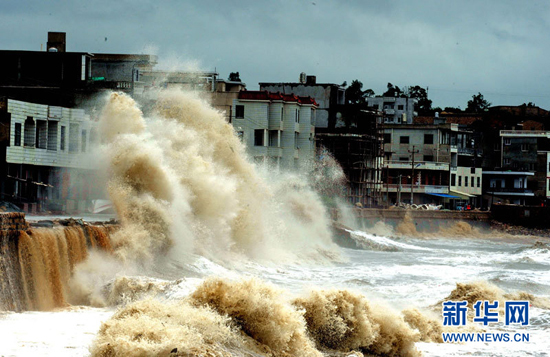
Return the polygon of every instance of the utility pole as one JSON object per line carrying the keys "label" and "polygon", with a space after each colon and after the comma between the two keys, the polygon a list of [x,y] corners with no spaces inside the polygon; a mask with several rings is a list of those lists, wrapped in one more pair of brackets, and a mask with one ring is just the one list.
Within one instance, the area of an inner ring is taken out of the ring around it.
{"label": "utility pole", "polygon": [[414,195],[414,184],[415,178],[414,171],[415,165],[414,167],[415,159],[415,153],[417,153],[420,151],[416,150],[415,149],[415,145],[413,145],[413,148],[411,152],[410,150],[407,152],[411,153],[412,157],[412,163],[411,168],[412,172],[411,179],[411,206],[414,202],[414,199],[413,201]]}
{"label": "utility pole", "polygon": [[398,206],[400,205],[401,201],[401,193],[402,177],[401,173],[398,177],[398,185],[397,196],[397,200]]}
{"label": "utility pole", "polygon": [[389,200],[389,164],[386,168],[386,207],[388,210],[390,205]]}

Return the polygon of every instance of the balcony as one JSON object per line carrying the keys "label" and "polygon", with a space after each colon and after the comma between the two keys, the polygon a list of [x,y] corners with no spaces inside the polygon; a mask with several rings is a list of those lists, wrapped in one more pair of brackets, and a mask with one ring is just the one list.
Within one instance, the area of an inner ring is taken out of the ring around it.
{"label": "balcony", "polygon": [[[414,193],[441,193],[445,194],[449,193],[449,187],[441,185],[414,185]],[[388,184],[383,186],[382,190],[386,190],[389,192],[398,192],[399,184]],[[411,187],[410,183],[408,184],[401,184],[401,193],[411,193]]]}
{"label": "balcony", "polygon": [[487,189],[487,194],[503,195],[516,196],[534,196],[534,192],[531,190],[523,188],[496,188],[492,187]]}
{"label": "balcony", "polygon": [[[441,162],[433,162],[415,161],[414,168],[420,170],[438,170],[449,171],[449,163]],[[384,164],[390,169],[412,169],[412,161],[388,161]]]}
{"label": "balcony", "polygon": [[384,109],[384,113],[389,115],[393,115],[395,114],[395,110],[393,109]]}

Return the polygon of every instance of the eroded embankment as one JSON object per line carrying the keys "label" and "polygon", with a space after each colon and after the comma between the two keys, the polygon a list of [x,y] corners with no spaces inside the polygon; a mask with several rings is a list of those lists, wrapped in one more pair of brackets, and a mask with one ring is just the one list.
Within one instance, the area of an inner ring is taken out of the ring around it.
{"label": "eroded embankment", "polygon": [[71,275],[76,265],[86,259],[90,251],[97,250],[108,252],[112,251],[109,235],[118,227],[113,224],[99,224],[93,225],[74,220],[59,220],[49,223],[49,227],[36,227],[27,223],[23,213],[0,213],[0,285],[2,289],[0,295],[0,310],[16,311],[31,310],[49,310],[71,304],[71,296],[68,286]]}

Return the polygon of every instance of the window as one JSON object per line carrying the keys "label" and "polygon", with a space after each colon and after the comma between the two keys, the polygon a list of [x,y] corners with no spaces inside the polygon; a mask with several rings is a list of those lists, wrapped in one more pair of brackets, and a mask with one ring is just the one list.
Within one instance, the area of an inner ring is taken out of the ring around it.
{"label": "window", "polygon": [[70,124],[69,127],[69,152],[78,152],[79,128],[78,124]]}
{"label": "window", "polygon": [[54,151],[58,150],[57,149],[57,145],[58,127],[58,122],[54,121],[48,121],[48,127],[47,146],[47,150]]}
{"label": "window", "polygon": [[475,167],[471,167],[470,172],[471,170],[471,174],[475,174]]}
{"label": "window", "polygon": [[408,157],[399,157],[399,161],[409,161]]}
{"label": "window", "polygon": [[46,149],[47,147],[47,121],[43,120],[36,120],[36,133],[35,137],[36,141],[35,146],[37,148]]}
{"label": "window", "polygon": [[464,176],[464,186],[467,187],[468,187],[468,177],[466,176]]}
{"label": "window", "polygon": [[471,176],[471,187],[474,187],[474,180],[475,180],[474,176]]}
{"label": "window", "polygon": [[82,152],[86,152],[87,138],[87,132],[86,130],[82,130],[81,135],[81,150]]}
{"label": "window", "polygon": [[480,177],[477,177],[477,186],[479,189],[481,181]]}
{"label": "window", "polygon": [[65,126],[61,126],[60,143],[60,150],[63,151],[65,150],[65,144],[66,132],[66,128]]}
{"label": "window", "polygon": [[504,158],[503,160],[503,164],[506,165],[510,165],[511,161],[510,158]]}
{"label": "window", "polygon": [[299,137],[299,133],[297,132],[295,132],[294,145],[295,143],[295,149],[299,149],[298,143]]}
{"label": "window", "polygon": [[298,123],[299,123],[299,111],[297,108],[295,111],[295,122]]}
{"label": "window", "polygon": [[234,117],[242,119],[244,118],[244,105],[236,105],[236,116]]}
{"label": "window", "polygon": [[423,161],[428,162],[433,162],[434,160],[434,159],[433,155],[424,155],[423,157]]}
{"label": "window", "polygon": [[462,176],[458,176],[458,186],[461,186],[462,184]]}
{"label": "window", "polygon": [[398,110],[404,110],[404,105],[398,105]]}
{"label": "window", "polygon": [[504,141],[504,145],[511,145],[511,139],[509,138],[505,138]]}
{"label": "window", "polygon": [[283,121],[284,113],[284,107],[281,107],[281,121]]}
{"label": "window", "polygon": [[455,186],[456,184],[456,174],[451,174],[451,186]]}
{"label": "window", "polygon": [[500,151],[500,143],[494,143],[494,151]]}
{"label": "window", "polygon": [[409,144],[409,136],[400,136],[400,144]]}
{"label": "window", "polygon": [[424,134],[424,144],[433,144],[433,134]]}
{"label": "window", "polygon": [[529,170],[530,171],[535,171],[535,165],[534,163],[530,163],[528,164]]}
{"label": "window", "polygon": [[258,130],[254,130],[254,145],[257,146],[264,146],[264,129],[256,129]]}
{"label": "window", "polygon": [[386,133],[384,134],[383,135],[383,141],[386,145],[386,143],[391,143],[391,133]]}
{"label": "window", "polygon": [[33,147],[35,146],[35,123],[32,117],[27,117],[24,124],[24,146]]}
{"label": "window", "polygon": [[236,134],[240,141],[243,142],[244,132],[242,131],[237,131]]}
{"label": "window", "polygon": [[21,146],[21,123],[15,123],[14,138],[14,146]]}
{"label": "window", "polygon": [[272,147],[280,147],[279,142],[279,131],[277,130],[269,130],[269,146]]}
{"label": "window", "polygon": [[521,150],[525,152],[529,150],[529,144],[524,143],[522,144],[521,145]]}

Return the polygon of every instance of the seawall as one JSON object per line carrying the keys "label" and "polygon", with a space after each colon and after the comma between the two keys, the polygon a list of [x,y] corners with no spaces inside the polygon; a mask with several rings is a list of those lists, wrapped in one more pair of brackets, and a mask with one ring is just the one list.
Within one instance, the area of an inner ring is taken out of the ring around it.
{"label": "seawall", "polygon": [[30,224],[26,221],[24,213],[0,213],[0,310],[18,311],[31,310],[50,310],[54,308],[66,306],[71,303],[68,293],[68,283],[73,271],[74,267],[88,256],[90,249],[96,249],[108,252],[112,251],[110,235],[118,227],[110,222],[106,223],[91,224],[72,219],[64,220],[46,221]]}

